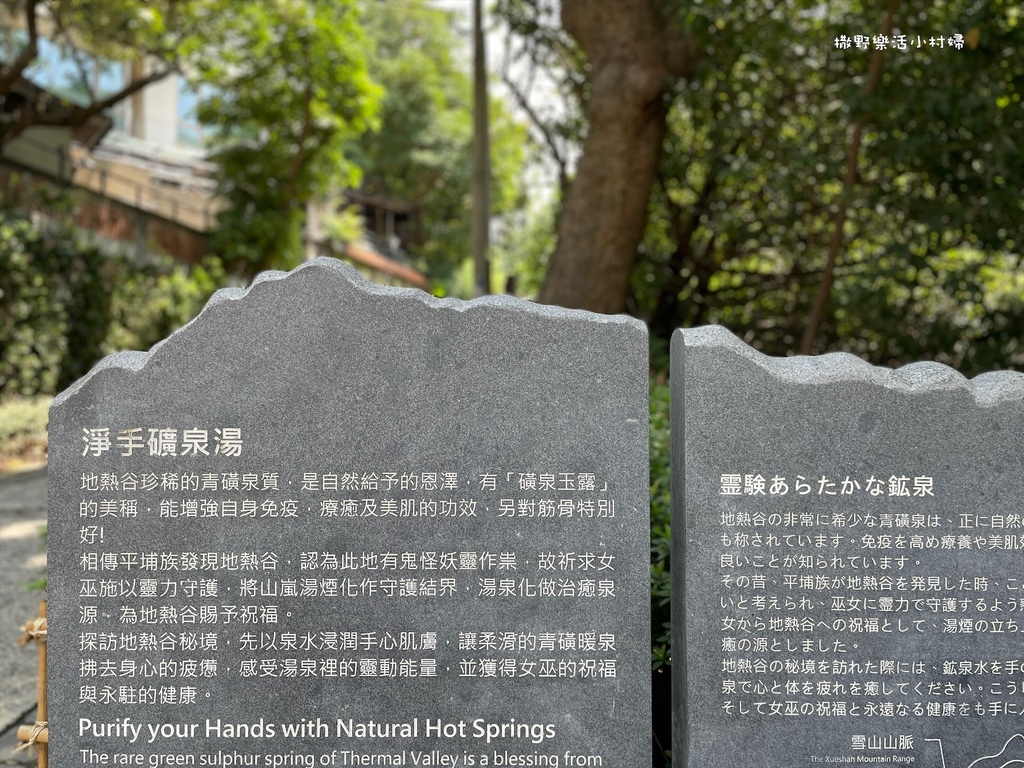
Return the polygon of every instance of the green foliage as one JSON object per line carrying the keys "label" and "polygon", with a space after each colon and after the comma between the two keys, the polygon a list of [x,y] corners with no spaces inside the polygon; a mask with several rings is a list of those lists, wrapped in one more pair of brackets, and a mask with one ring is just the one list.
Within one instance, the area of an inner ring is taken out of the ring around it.
{"label": "green foliage", "polygon": [[10,399],[0,403],[0,444],[4,444],[13,439],[28,436],[42,437],[45,441],[48,418],[48,409],[52,398],[43,396],[25,398],[19,397]]}
{"label": "green foliage", "polygon": [[19,453],[19,447],[27,443],[39,443],[46,444],[46,426],[51,397],[43,396],[33,397],[11,397],[5,400],[0,400],[0,467],[10,457]]}
{"label": "green foliage", "polygon": [[358,240],[365,233],[364,221],[361,215],[354,209],[350,207],[324,217],[323,226],[325,236],[329,240],[347,243]]}
{"label": "green foliage", "polygon": [[[504,80],[518,102],[526,106],[531,117],[531,136],[538,147],[543,149],[546,162],[553,165],[558,175],[558,194],[564,199],[570,179],[570,158],[578,152],[587,128],[585,112],[590,90],[586,58],[573,39],[561,26],[559,4],[551,0],[495,0],[494,11],[512,33],[506,39]],[[562,97],[557,109],[535,102],[531,97],[537,83],[550,82],[553,91]]]}
{"label": "green foliage", "polygon": [[203,22],[208,11],[207,4],[201,0],[151,0],[143,5],[133,0],[52,0],[44,1],[42,12],[54,20],[55,40],[70,52],[74,42],[74,56],[79,56],[81,50],[87,50],[94,56],[110,60],[125,61],[137,59],[141,52],[168,63],[176,60],[181,48],[194,49],[198,45],[192,40],[201,33]]}
{"label": "green foliage", "polygon": [[[352,158],[363,170],[362,192],[406,201],[418,206],[418,232],[407,232],[415,265],[435,280],[449,280],[460,263],[470,257],[472,146],[472,86],[464,44],[455,32],[453,16],[419,0],[397,3],[367,3],[363,22],[372,45],[369,69],[386,90],[380,112],[380,130],[363,135],[352,149]],[[514,122],[500,100],[490,100],[491,161],[491,210],[498,219],[522,208],[524,202],[520,175],[524,161],[525,129]]]}
{"label": "green foliage", "polygon": [[[45,569],[39,575],[25,584],[25,588],[30,591],[36,592],[45,591],[47,587],[47,573]],[[38,547],[41,552],[46,553],[47,549],[48,533],[48,525],[44,524],[39,527],[38,532]]]}
{"label": "green foliage", "polygon": [[167,259],[140,269],[123,262],[119,263],[119,280],[115,286],[111,304],[109,330],[102,346],[104,354],[126,349],[146,350],[165,338],[198,314],[215,291],[226,283],[226,277],[220,262],[214,257],[207,257],[203,263],[186,267]]}
{"label": "green foliage", "polygon": [[846,265],[834,295],[832,331],[845,349],[879,364],[897,366],[913,360],[930,359],[950,365],[969,377],[1000,368],[1024,369],[1024,258],[1018,254],[955,249],[903,262],[887,256],[870,261],[861,258]]}
{"label": "green foliage", "polygon": [[[1024,86],[1019,33],[1005,3],[993,0],[969,8],[939,3],[914,16],[896,14],[895,29],[922,35],[924,46],[887,51],[876,92],[864,91],[871,51],[835,49],[835,35],[878,31],[883,10],[851,2],[814,13],[780,15],[752,5],[727,9],[710,3],[689,9],[682,21],[701,31],[714,55],[680,91],[674,105],[658,184],[651,195],[649,227],[633,282],[636,312],[651,319],[652,333],[667,339],[673,327],[720,322],[766,352],[782,355],[795,350],[819,283],[841,206],[845,211],[841,245],[819,349],[845,349],[881,365],[899,365],[917,359],[937,359],[972,375],[988,368],[1023,366],[1024,295],[1019,278],[1024,227],[1019,189],[1024,188],[1024,110],[1007,109]],[[931,48],[930,34],[981,30],[977,49]],[[853,182],[842,183],[855,131],[862,135]]]}
{"label": "green foliage", "polygon": [[559,201],[555,200],[534,211],[526,210],[507,217],[505,234],[492,248],[492,263],[499,267],[504,274],[516,276],[517,281],[517,296],[534,296],[539,293],[546,271],[548,258],[555,245],[554,221]]}
{"label": "green foliage", "polygon": [[198,109],[199,120],[213,131],[221,192],[232,204],[220,217],[210,245],[229,269],[248,274],[267,268],[291,268],[303,258],[302,235],[306,204],[315,198],[357,182],[360,173],[344,152],[345,144],[376,125],[375,115],[381,92],[368,75],[364,37],[354,0],[279,0],[240,3],[224,1],[213,3],[207,36],[216,40],[217,56],[199,57],[195,66],[202,99]]}
{"label": "green foliage", "polygon": [[15,395],[56,394],[85,374],[102,356],[124,348],[147,349],[195,315],[224,279],[223,271],[215,260],[187,269],[167,262],[140,268],[119,259],[106,256],[67,226],[55,223],[40,229],[18,214],[0,211],[0,303],[5,321],[0,328],[0,399]]}
{"label": "green foliage", "polygon": [[[200,95],[197,117],[214,139],[221,192],[230,202],[211,238],[211,247],[231,271],[247,275],[268,267],[294,267],[304,256],[302,239],[305,207],[310,200],[358,182],[358,168],[346,159],[343,145],[373,126],[380,91],[367,74],[365,43],[355,0],[151,0],[142,4],[135,0],[40,0],[36,15],[46,20],[46,36],[64,52],[61,70],[68,82],[56,86],[83,105],[59,120],[72,125],[130,96],[135,85],[124,86],[111,62],[147,63],[132,76],[138,86],[176,71],[188,79]],[[43,76],[26,34],[15,35],[4,59],[24,52],[28,57],[27,75]],[[0,143],[38,121],[53,120],[53,116],[25,112],[0,128]],[[2,73],[0,86],[8,86],[22,70],[22,56],[15,71]],[[25,4],[16,2],[11,13],[24,15]],[[97,65],[107,74],[96,76]]]}
{"label": "green foliage", "polygon": [[[1023,59],[1019,8],[1004,0],[931,4],[926,8],[897,5],[892,34],[907,34],[907,50],[887,49],[876,88],[867,89],[873,50],[835,48],[837,35],[877,34],[885,19],[885,6],[852,0],[824,5],[803,0],[785,5],[671,0],[675,22],[707,57],[692,78],[675,83],[659,177],[651,196],[647,231],[632,279],[631,312],[650,321],[652,334],[666,341],[675,327],[720,322],[767,353],[783,355],[797,350],[837,226],[841,233],[835,277],[816,348],[849,350],[879,365],[898,365],[921,358],[946,362],[971,375],[993,367],[1024,367],[1024,295],[1019,280],[1024,229],[1024,160]],[[537,130],[556,165],[569,153],[559,142],[580,148],[584,131],[571,129],[588,96],[587,76],[550,0],[500,0],[498,7],[512,28],[529,39],[520,45],[521,58],[561,82],[567,108],[541,119]],[[963,35],[963,49],[930,45],[932,35]],[[853,179],[843,184],[854,137],[860,136]]]}
{"label": "green foliage", "polygon": [[[47,578],[45,572],[39,576],[31,580],[25,584],[25,588],[34,592],[45,591],[47,586]],[[39,537],[44,540],[40,545],[41,549],[45,549],[45,544],[46,532],[44,528]]]}
{"label": "green foliage", "polygon": [[669,385],[663,378],[652,378],[650,386],[650,489],[651,521],[651,614],[652,666],[655,670],[671,664],[670,575],[671,512],[670,486],[671,480],[671,459],[669,441]]}
{"label": "green foliage", "polygon": [[33,227],[29,221],[5,214],[0,220],[0,299],[3,303],[5,321],[0,331],[0,396],[56,393],[87,372],[89,367],[101,356],[101,342],[107,331],[110,294],[105,288],[104,259],[96,248],[82,247],[67,233],[55,230],[49,232]]}
{"label": "green foliage", "polygon": [[48,410],[53,398],[46,396],[27,397],[11,397],[0,401],[0,474],[34,466],[46,461]]}
{"label": "green foliage", "polygon": [[[0,144],[10,141],[34,125],[79,125],[130,97],[136,90],[182,69],[191,69],[191,54],[202,51],[207,56],[205,31],[210,11],[208,0],[148,0],[144,4],[133,0],[40,0],[30,3],[23,0],[7,0],[4,14],[12,22],[3,42],[2,58],[6,64],[0,72],[0,96],[8,95],[13,84],[22,76],[69,100],[68,109],[51,111],[48,98],[24,105],[17,98],[0,128]],[[54,51],[59,52],[59,64],[54,67]],[[30,24],[29,13],[34,13],[36,25]],[[132,67],[120,66],[131,61]]]}

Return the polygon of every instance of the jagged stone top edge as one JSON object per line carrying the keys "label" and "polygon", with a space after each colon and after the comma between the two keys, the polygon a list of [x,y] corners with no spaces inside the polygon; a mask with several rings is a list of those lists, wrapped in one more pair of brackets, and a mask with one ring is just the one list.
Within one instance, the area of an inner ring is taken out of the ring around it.
{"label": "jagged stone top edge", "polygon": [[877,367],[852,354],[841,352],[816,356],[772,357],[755,350],[723,326],[704,326],[691,329],[679,329],[687,347],[718,347],[726,349],[758,366],[773,375],[788,382],[810,384],[826,384],[856,381],[909,392],[960,389],[970,392],[979,405],[987,407],[1009,401],[1024,400],[1024,373],[1009,371],[996,371],[982,374],[970,380],[949,366],[934,362],[917,362],[895,369]]}
{"label": "jagged stone top edge", "polygon": [[345,277],[356,287],[371,294],[418,300],[428,306],[463,312],[485,307],[495,307],[506,310],[518,311],[568,319],[632,326],[646,334],[646,324],[626,314],[608,315],[550,305],[540,304],[502,294],[489,295],[475,299],[439,298],[416,288],[407,288],[381,285],[367,280],[351,266],[337,259],[319,257],[301,265],[290,272],[270,271],[262,273],[255,278],[250,289],[261,282],[286,278],[291,274],[310,268],[324,268],[335,272]]}
{"label": "jagged stone top edge", "polygon": [[119,352],[107,356],[94,365],[90,371],[54,399],[51,407],[57,407],[79,391],[99,371],[112,368],[133,372],[142,369],[154,354],[180,334],[188,333],[190,326],[202,320],[204,314],[212,307],[225,302],[243,300],[257,288],[277,282],[308,269],[325,270],[346,280],[355,288],[369,294],[400,299],[421,301],[425,306],[461,312],[490,308],[506,311],[532,313],[547,317],[631,326],[646,334],[644,323],[627,315],[604,315],[586,311],[533,303],[505,295],[491,295],[467,301],[453,298],[437,298],[419,289],[384,286],[368,281],[351,266],[336,259],[319,257],[301,265],[290,271],[270,270],[259,273],[247,288],[231,287],[217,290],[197,316],[146,352],[131,351]]}

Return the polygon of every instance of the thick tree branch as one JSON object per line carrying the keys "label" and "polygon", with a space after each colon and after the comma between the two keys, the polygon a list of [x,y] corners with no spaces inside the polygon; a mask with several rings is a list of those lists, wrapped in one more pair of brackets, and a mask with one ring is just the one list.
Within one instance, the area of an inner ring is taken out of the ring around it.
{"label": "thick tree branch", "polygon": [[21,76],[24,71],[38,56],[38,36],[36,10],[39,0],[28,0],[26,7],[26,26],[28,33],[28,40],[25,47],[11,64],[0,67],[0,95],[5,95],[9,93],[12,86]]}
{"label": "thick tree branch", "polygon": [[106,98],[86,106],[75,106],[69,112],[55,113],[47,113],[43,111],[44,104],[39,103],[23,110],[14,121],[6,126],[0,134],[0,145],[9,142],[34,125],[49,126],[62,126],[77,127],[151,84],[163,79],[176,71],[176,67],[169,67],[134,81],[115,93]]}
{"label": "thick tree branch", "polygon": [[567,162],[557,142],[553,131],[543,121],[506,70],[502,74],[502,79],[512,95],[516,103],[528,117],[532,125],[541,135],[544,144],[548,149],[558,168],[559,186],[563,194],[569,185]]}
{"label": "thick tree branch", "polygon": [[[808,355],[813,354],[820,327],[834,282],[836,265],[842,241],[850,200],[857,176],[857,166],[863,131],[868,117],[865,113],[856,120],[848,151],[842,189],[826,260],[825,269],[809,314],[801,342],[801,354]],[[869,96],[873,94],[880,80],[885,53],[885,49],[876,49],[869,63],[867,79],[862,89],[862,96]],[[879,34],[888,36],[892,29],[894,16],[898,0],[890,0]]]}

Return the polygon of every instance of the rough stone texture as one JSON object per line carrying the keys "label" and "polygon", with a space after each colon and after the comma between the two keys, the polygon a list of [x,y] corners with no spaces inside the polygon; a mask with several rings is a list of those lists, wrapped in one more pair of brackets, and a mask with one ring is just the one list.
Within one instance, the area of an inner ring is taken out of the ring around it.
{"label": "rough stone texture", "polygon": [[[1021,758],[1024,728],[1021,661],[1024,583],[1019,561],[1024,547],[1024,374],[989,373],[969,381],[947,367],[926,362],[886,371],[845,354],[770,360],[716,326],[676,332],[672,349],[674,640],[674,757],[678,766],[810,766],[861,760],[932,767],[1001,764]],[[907,477],[910,496],[889,495],[891,477]],[[933,495],[914,495],[915,478],[933,477]],[[788,494],[770,493],[774,477],[787,478]],[[866,491],[871,476],[884,484],[878,496]],[[734,485],[726,475],[739,475],[740,494],[723,493]],[[765,477],[765,494],[753,494],[757,474]],[[797,477],[810,488],[798,493]],[[848,477],[862,488],[842,484]]]}
{"label": "rough stone texture", "polygon": [[[114,354],[55,400],[50,417],[50,623],[50,665],[52,765],[93,764],[95,754],[185,755],[224,765],[272,756],[277,765],[370,764],[439,765],[495,764],[493,755],[601,754],[604,765],[639,766],[650,763],[646,330],[636,320],[542,307],[502,296],[465,303],[369,284],[337,261],[318,260],[288,273],[264,273],[247,290],[220,290],[197,319],[147,353]],[[177,456],[151,456],[147,447],[124,457],[116,437],[130,428],[178,429]],[[83,475],[158,474],[162,486],[150,491],[83,491]],[[255,517],[184,516],[190,499],[216,503],[256,501]],[[415,724],[415,736],[347,737],[337,722],[361,724]],[[164,610],[192,606],[219,606],[216,623],[163,623]],[[81,504],[106,498],[138,498],[136,518],[92,513]],[[520,489],[520,473],[585,484],[592,472],[594,490]],[[199,661],[196,677],[146,676],[165,659]],[[214,429],[241,428],[241,455],[215,454]],[[208,429],[208,456],[182,456],[184,429]],[[155,576],[157,596],[104,597],[104,578],[117,592]],[[108,428],[112,449],[85,456],[84,429]],[[238,570],[203,570],[204,552],[241,554]],[[386,473],[417,473],[420,489],[382,489]],[[121,649],[121,633],[155,633],[157,648]],[[162,490],[163,474],[198,475],[198,489]],[[216,579],[217,595],[182,596],[191,579]],[[345,490],[347,473],[376,474],[381,487]],[[141,562],[128,572],[119,552],[156,553],[156,571]],[[429,489],[423,473],[458,473],[453,489]],[[564,516],[538,516],[544,499],[574,500]],[[182,730],[149,743],[148,725],[184,724]],[[243,609],[226,625],[223,605],[260,605],[249,624]],[[95,686],[114,703],[80,703],[82,686]],[[310,554],[335,556],[340,569],[308,568]],[[120,686],[143,688],[144,704],[123,702]],[[599,592],[613,579],[614,596],[568,596],[567,588]],[[96,577],[100,594],[80,596],[80,579]],[[285,724],[313,723],[307,736],[287,737]],[[264,588],[288,590],[287,578],[300,595],[259,597]],[[99,552],[100,570],[82,573],[80,560]],[[82,526],[101,525],[100,539],[82,544]],[[116,727],[146,724],[135,744]],[[227,724],[249,725],[249,737],[226,737]],[[180,647],[181,633],[199,632],[199,648]],[[337,590],[338,596],[301,596],[309,578],[317,592]],[[242,488],[222,487],[225,473],[240,473]],[[97,605],[97,623],[80,623],[82,609]],[[519,597],[520,590],[552,590],[560,596]],[[218,489],[203,490],[203,473],[217,474]],[[496,474],[495,490],[480,490],[483,473]],[[613,500],[616,516],[587,515]],[[515,516],[501,516],[502,499],[514,499]],[[436,661],[436,677],[407,676],[429,669],[428,657]],[[183,553],[200,553],[199,570],[190,569]],[[135,608],[138,624],[123,623],[124,606]],[[264,486],[265,473],[278,473],[278,491]],[[189,702],[161,703],[167,688]],[[213,659],[217,676],[204,677],[202,661]],[[79,670],[83,659],[98,659],[97,672]],[[80,638],[89,630],[100,634],[99,648]],[[316,473],[315,491],[303,488],[304,473]],[[118,558],[117,570],[104,571],[104,554]],[[156,608],[157,624],[143,623],[146,607]],[[119,675],[133,661],[141,672],[136,678]],[[505,736],[486,737],[490,725],[505,726]],[[439,737],[426,730],[440,721],[449,733]],[[339,475],[338,491],[323,486],[331,473]],[[216,633],[217,648],[204,647],[204,633]],[[517,633],[511,648],[502,647],[504,631]],[[614,635],[614,648],[600,647],[602,634]],[[257,476],[256,488],[244,488],[246,472]],[[105,650],[102,634],[110,632],[116,648]],[[265,571],[270,552],[278,554],[277,567]],[[323,672],[336,662],[349,676]],[[245,553],[254,553],[255,570],[247,570]],[[219,719],[222,735],[204,735]],[[343,751],[376,758],[361,763]],[[382,516],[389,498],[397,513]],[[196,736],[178,737],[196,723]],[[314,658],[312,675],[301,660]],[[277,605],[275,624],[265,612]]]}

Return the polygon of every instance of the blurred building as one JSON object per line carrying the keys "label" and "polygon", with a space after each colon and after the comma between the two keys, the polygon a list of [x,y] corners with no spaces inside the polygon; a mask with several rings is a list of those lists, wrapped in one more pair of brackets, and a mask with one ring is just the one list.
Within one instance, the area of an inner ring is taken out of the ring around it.
{"label": "blurred building", "polygon": [[[7,191],[6,200],[16,198],[27,202],[44,200],[57,188],[71,188],[76,192],[73,218],[77,225],[92,233],[103,247],[142,261],[162,253],[184,263],[197,263],[207,251],[207,237],[226,202],[216,194],[216,166],[207,159],[202,128],[194,119],[197,96],[180,77],[172,75],[149,85],[102,114],[74,128],[59,126],[33,126],[0,147],[0,182]],[[412,268],[398,233],[414,208],[396,201],[386,205],[350,198],[340,190],[336,202],[321,201],[307,209],[305,240],[307,256],[333,256],[350,262],[368,278],[381,283],[429,288],[425,275]],[[67,68],[55,46],[41,43],[38,83],[20,77],[1,97],[0,122],[9,122],[26,106],[38,107],[59,121],[61,114],[69,114],[75,105],[58,95],[61,70]],[[358,243],[341,242],[328,236],[323,225],[336,206],[358,205],[366,223],[366,239]],[[111,93],[146,74],[143,63],[97,64],[95,82]],[[37,216],[46,216],[44,204],[32,211]]]}

